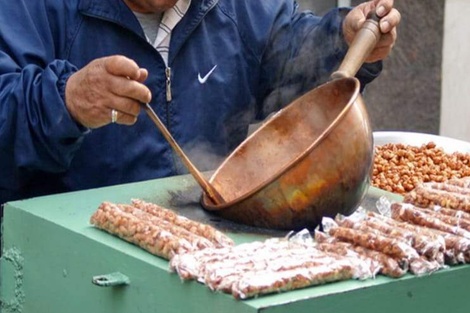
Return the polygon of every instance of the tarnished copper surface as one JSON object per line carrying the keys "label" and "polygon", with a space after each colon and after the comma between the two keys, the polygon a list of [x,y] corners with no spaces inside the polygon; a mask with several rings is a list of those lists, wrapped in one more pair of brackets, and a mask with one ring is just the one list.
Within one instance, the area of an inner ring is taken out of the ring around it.
{"label": "tarnished copper surface", "polygon": [[214,206],[204,193],[201,202],[206,209],[215,211],[223,217],[243,224],[274,229],[288,229],[313,228],[319,223],[322,216],[333,216],[338,213],[348,214],[354,211],[366,193],[369,183],[373,152],[373,140],[368,116],[359,90],[360,84],[356,78],[340,78],[327,83],[307,93],[279,112],[243,142],[224,162],[211,177],[210,181],[226,201],[222,206]]}

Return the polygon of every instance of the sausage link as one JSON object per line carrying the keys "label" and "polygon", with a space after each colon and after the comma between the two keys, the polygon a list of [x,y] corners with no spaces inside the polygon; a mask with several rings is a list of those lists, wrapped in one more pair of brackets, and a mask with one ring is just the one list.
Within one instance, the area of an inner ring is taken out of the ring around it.
{"label": "sausage link", "polygon": [[91,217],[90,222],[97,227],[119,237],[144,249],[153,254],[169,260],[175,253],[189,251],[193,248],[190,242],[181,239],[164,229],[147,221],[144,221],[131,214],[124,211],[114,204],[107,202],[103,202]]}
{"label": "sausage link", "polygon": [[324,265],[305,268],[299,268],[277,272],[273,272],[268,270],[259,272],[254,275],[250,271],[242,276],[233,286],[232,293],[235,298],[240,299],[247,299],[258,295],[296,289],[303,288],[309,286],[317,285],[335,281],[350,279],[354,276],[354,270],[350,265],[344,264],[334,263],[329,265]]}
{"label": "sausage link", "polygon": [[178,226],[184,228],[192,233],[206,238],[211,241],[219,247],[228,246],[233,246],[234,244],[233,240],[229,237],[224,234],[213,227],[209,225],[197,222],[189,219],[183,216],[179,215],[172,211],[152,203],[146,202],[142,200],[138,199],[132,199],[132,205],[148,213],[172,223],[173,224]]}
{"label": "sausage link", "polygon": [[344,227],[338,226],[340,227],[334,227],[329,230],[329,234],[343,241],[346,241],[370,249],[384,253],[400,260],[405,260],[409,261],[420,257],[416,250],[409,245],[399,240],[393,238],[389,238],[381,235]]}
{"label": "sausage link", "polygon": [[198,235],[191,232],[186,229],[158,217],[150,214],[133,206],[124,204],[116,204],[116,206],[124,212],[126,212],[132,215],[141,220],[154,225],[170,233],[176,237],[183,239],[189,242],[196,249],[202,249],[210,247],[215,247],[213,243],[204,237]]}
{"label": "sausage link", "polygon": [[391,207],[392,218],[406,222],[430,228],[438,229],[438,230],[470,239],[470,232],[462,229],[456,226],[448,224],[435,217],[428,214],[416,208],[411,204],[407,204],[393,203]]}
{"label": "sausage link", "polygon": [[458,210],[462,210],[466,212],[470,212],[470,195],[465,195],[457,193],[454,193],[442,190],[429,188],[423,185],[421,185],[416,188],[404,196],[404,202],[409,203],[421,207],[427,207],[431,208],[436,205],[441,207],[454,209]]}

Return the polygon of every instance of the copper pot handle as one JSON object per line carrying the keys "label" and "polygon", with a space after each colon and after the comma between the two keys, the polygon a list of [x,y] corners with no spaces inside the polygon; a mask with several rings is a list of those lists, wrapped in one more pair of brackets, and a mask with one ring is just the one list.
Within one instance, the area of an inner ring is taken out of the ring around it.
{"label": "copper pot handle", "polygon": [[334,79],[348,77],[354,77],[361,66],[374,48],[381,37],[381,33],[379,25],[379,21],[380,19],[375,12],[370,12],[366,20],[349,47],[345,57],[338,70],[333,73],[330,78]]}

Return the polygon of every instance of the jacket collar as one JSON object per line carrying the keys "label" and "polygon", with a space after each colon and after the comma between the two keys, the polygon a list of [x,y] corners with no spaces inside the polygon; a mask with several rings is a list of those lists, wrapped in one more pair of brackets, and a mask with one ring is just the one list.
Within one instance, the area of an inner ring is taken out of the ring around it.
{"label": "jacket collar", "polygon": [[79,0],[79,12],[85,15],[100,19],[106,20],[120,25],[137,33],[145,38],[143,31],[138,21],[132,12],[122,0]]}
{"label": "jacket collar", "polygon": [[[79,12],[85,15],[113,22],[126,28],[145,38],[143,31],[138,21],[132,12],[122,0],[79,0]],[[191,5],[187,13],[177,26],[172,36],[170,61],[182,45],[184,41],[201,21],[207,12],[215,6],[219,0],[192,0]]]}
{"label": "jacket collar", "polygon": [[168,64],[171,64],[172,61],[185,41],[199,24],[207,13],[220,1],[218,0],[192,0],[191,4],[186,14],[183,18],[175,28],[172,34]]}

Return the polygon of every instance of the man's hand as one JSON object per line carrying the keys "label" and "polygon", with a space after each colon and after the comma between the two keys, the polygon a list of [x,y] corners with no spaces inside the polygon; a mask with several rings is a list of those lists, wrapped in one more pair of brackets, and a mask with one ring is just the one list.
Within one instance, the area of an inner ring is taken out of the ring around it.
{"label": "man's hand", "polygon": [[395,1],[391,0],[374,0],[372,1],[364,2],[351,10],[346,17],[343,23],[343,32],[346,43],[351,44],[356,34],[364,23],[369,12],[375,11],[380,19],[380,30],[382,34],[381,38],[374,49],[365,61],[369,63],[384,59],[388,56],[394,45],[397,37],[397,32],[396,28],[401,20],[401,14],[393,7]]}
{"label": "man's hand", "polygon": [[151,92],[143,83],[148,75],[147,70],[140,68],[134,61],[122,56],[111,56],[94,60],[71,76],[67,81],[65,93],[66,103],[67,108],[74,119],[85,127],[92,128],[97,128],[109,124],[112,120],[112,111],[117,110],[116,123],[128,125],[134,124],[140,111],[140,103],[146,103],[151,101]]}

